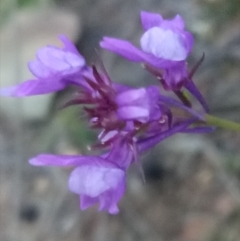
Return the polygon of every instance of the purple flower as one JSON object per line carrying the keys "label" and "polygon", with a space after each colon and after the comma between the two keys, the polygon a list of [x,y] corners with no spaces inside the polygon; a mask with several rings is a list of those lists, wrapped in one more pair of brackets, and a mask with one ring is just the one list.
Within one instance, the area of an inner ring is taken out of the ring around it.
{"label": "purple flower", "polygon": [[125,173],[124,171],[108,161],[106,161],[102,158],[98,157],[99,158],[89,160],[85,165],[82,165],[73,170],[69,178],[69,190],[77,194],[81,195],[81,209],[85,210],[87,208],[98,202],[99,202],[99,211],[106,210],[111,214],[115,214],[119,212],[117,205],[118,202],[121,198],[124,193],[125,189]]}
{"label": "purple flower", "polygon": [[159,58],[175,61],[181,61],[186,59],[191,50],[193,44],[193,40],[192,35],[184,30],[184,22],[181,16],[177,15],[174,19],[170,20],[166,20],[162,19],[161,15],[145,12],[141,12],[141,18],[143,27],[146,32],[143,35],[141,39],[141,47],[143,51],[151,54]]}
{"label": "purple flower", "polygon": [[29,161],[32,165],[41,166],[47,165],[62,166],[77,166],[70,175],[69,180],[69,190],[81,196],[80,197],[80,206],[83,210],[99,202],[99,211],[106,210],[111,214],[115,214],[119,212],[117,204],[123,195],[125,190],[126,171],[133,159],[133,156],[131,146],[121,138],[120,138],[113,142],[112,148],[109,153],[101,156],[72,156],[60,155],[42,154],[33,158]]}
{"label": "purple flower", "polygon": [[160,70],[157,75],[164,83],[164,88],[173,90],[181,88],[186,80],[188,75],[185,61],[193,46],[193,38],[191,34],[184,30],[184,21],[178,14],[173,20],[164,20],[159,14],[145,12],[141,12],[141,18],[143,27],[145,31],[140,41],[141,50],[137,48],[128,41],[105,37],[103,39],[100,43],[101,47],[116,53],[132,61],[141,62],[154,67]]}
{"label": "purple flower", "polygon": [[65,166],[77,166],[70,175],[69,180],[69,190],[79,195],[80,197],[81,206],[82,211],[98,202],[100,203],[99,210],[107,210],[113,214],[118,213],[118,209],[117,204],[121,198],[124,192],[125,188],[125,171],[109,160],[103,158],[99,156],[66,156],[46,154],[42,154],[30,160],[30,164],[40,166],[44,165]]}
{"label": "purple flower", "polygon": [[64,48],[60,48],[52,46],[45,47],[38,50],[35,60],[28,62],[29,69],[36,78],[34,79],[28,80],[16,86],[8,87],[0,90],[0,95],[18,97],[36,95],[44,94],[53,92],[58,91],[66,87],[66,85],[70,84],[75,82],[81,84],[81,71],[84,71],[86,67],[84,58],[79,54],[76,48],[70,41],[66,36],[62,35],[58,37],[64,45]]}
{"label": "purple flower", "polygon": [[100,46],[109,50],[115,52],[132,61],[141,62],[145,62],[150,64],[156,67],[163,68],[170,67],[176,64],[176,61],[185,61],[192,48],[193,43],[193,39],[192,35],[188,32],[184,30],[184,23],[182,18],[178,14],[174,19],[170,20],[163,20],[161,15],[145,12],[141,12],[141,18],[143,27],[145,32],[141,38],[140,42],[142,50],[140,50],[127,41],[106,37],[100,42]]}

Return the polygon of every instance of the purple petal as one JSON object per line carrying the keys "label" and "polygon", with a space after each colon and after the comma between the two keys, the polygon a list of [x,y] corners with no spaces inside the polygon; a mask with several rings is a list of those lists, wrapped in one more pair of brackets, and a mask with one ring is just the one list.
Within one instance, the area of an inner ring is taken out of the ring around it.
{"label": "purple petal", "polygon": [[60,49],[51,47],[43,47],[45,48],[40,48],[37,53],[37,61],[39,61],[46,66],[51,69],[57,71],[63,71],[69,68],[69,64],[65,61],[64,60],[64,55],[67,53]]}
{"label": "purple petal", "polygon": [[65,54],[61,57],[63,57],[63,61],[66,61],[72,69],[71,74],[74,71],[75,72],[79,70],[80,69],[85,66],[85,59],[82,57],[78,55],[73,54],[70,52],[65,52]]}
{"label": "purple petal", "polygon": [[143,11],[141,11],[141,20],[144,30],[148,30],[148,29],[153,27],[156,26],[160,26],[160,25],[163,20],[161,15],[159,14],[152,13]]}
{"label": "purple petal", "polygon": [[110,162],[110,161],[107,162],[102,158],[98,156],[90,156],[70,155],[59,155],[45,154],[41,154],[29,160],[29,163],[36,166],[72,166],[83,165],[91,163],[94,163],[94,165],[99,166],[103,165],[102,163],[103,161],[105,166],[111,168],[115,168],[116,166],[115,164]]}
{"label": "purple petal", "polygon": [[85,64],[85,60],[81,57],[78,55],[74,54],[70,52],[67,52],[57,48],[50,47],[46,47],[38,50],[37,55],[37,59],[39,59],[35,61],[39,61],[44,65],[50,69],[50,71],[53,71],[53,73],[63,72],[65,74],[70,74],[79,71]]}
{"label": "purple petal", "polygon": [[175,134],[184,130],[196,120],[190,119],[192,120],[188,120],[176,126],[171,129],[160,133],[150,137],[142,139],[137,142],[138,146],[138,149],[140,153],[144,152],[151,148],[165,139]]}
{"label": "purple petal", "polygon": [[184,30],[184,26],[185,26],[184,22],[181,16],[180,15],[176,15],[176,16],[174,19],[170,20],[165,20],[161,22],[160,28],[173,31],[175,34],[179,36],[179,40],[181,41],[183,45],[186,49],[187,53],[189,54],[192,48],[194,40],[192,34],[189,32]]}
{"label": "purple petal", "polygon": [[111,205],[107,205],[102,207],[102,205],[99,209],[99,211],[105,210],[109,210],[107,211],[111,214],[118,214],[119,212],[119,208],[118,208],[116,203],[114,201]]}
{"label": "purple petal", "polygon": [[63,35],[59,35],[58,37],[64,45],[64,48],[62,48],[66,51],[68,51],[80,56],[81,56],[78,51],[76,47],[67,37],[68,36]]}
{"label": "purple petal", "polygon": [[98,198],[93,198],[86,195],[80,195],[80,207],[83,211],[84,210],[97,203],[98,202]]}
{"label": "purple petal", "polygon": [[138,89],[131,89],[121,93],[116,97],[116,103],[117,103],[119,107],[117,111],[118,117],[123,120],[129,120],[140,119],[144,118],[146,122],[147,120],[148,122],[150,112],[149,99],[149,97],[145,88],[142,88]]}
{"label": "purple petal", "polygon": [[146,94],[146,89],[144,88],[141,88],[137,89],[130,89],[121,93],[117,95],[116,99],[116,103],[120,106],[125,105],[131,105],[133,101],[135,101],[141,98],[144,98]]}
{"label": "purple petal", "polygon": [[91,164],[93,163],[86,164],[76,168],[71,174],[69,178],[69,189],[73,192],[79,194],[83,194],[88,196],[94,198],[109,190],[117,188],[119,184],[124,178],[125,174],[123,170],[118,168],[110,168],[105,166],[103,161],[102,166],[96,166]]}
{"label": "purple petal", "polygon": [[[131,120],[144,118],[148,118],[149,116],[149,111],[148,109],[136,106],[127,106],[119,108],[118,107],[117,113],[119,118],[123,120]],[[145,122],[144,119],[143,121]]]}
{"label": "purple petal", "polygon": [[185,24],[183,18],[179,15],[177,14],[173,20],[172,21],[173,25],[177,28],[181,30],[184,30]]}
{"label": "purple petal", "polygon": [[124,91],[117,95],[116,99],[116,103],[117,103],[119,107],[117,111],[119,118],[123,120],[134,120],[134,119],[139,121],[144,122],[148,121],[149,119],[154,120],[159,118],[161,114],[160,109],[158,105],[159,90],[157,86],[151,86],[147,88],[130,89],[125,91]]}
{"label": "purple petal", "polygon": [[161,109],[158,104],[158,99],[160,95],[159,91],[159,87],[155,86],[149,86],[151,87],[147,87],[146,89],[149,102],[148,104],[150,111],[150,120],[158,120],[161,116]]}
{"label": "purple petal", "polygon": [[28,63],[28,67],[32,74],[38,78],[42,78],[43,79],[47,78],[53,74],[54,74],[50,69],[39,61],[33,60],[35,61],[31,61]]}
{"label": "purple petal", "polygon": [[83,211],[84,210],[95,204],[99,201],[99,211],[108,210],[109,213],[112,214],[116,214],[120,211],[119,210],[117,206],[117,203],[121,198],[124,193],[125,189],[125,183],[123,180],[123,182],[119,184],[117,189],[115,190],[110,190],[94,198],[83,194],[80,195],[80,207]]}
{"label": "purple petal", "polygon": [[19,85],[4,88],[0,90],[0,95],[5,96],[21,97],[28,96],[44,94],[55,92],[65,88],[66,84],[66,83],[59,81],[59,79],[55,78],[51,79],[43,79],[29,80],[19,84]]}
{"label": "purple petal", "polygon": [[115,38],[104,37],[100,44],[101,47],[108,50],[120,55],[126,58],[131,61],[138,62],[145,62],[150,64],[158,68],[167,68],[172,66],[175,65],[175,61],[163,59],[157,57],[151,54],[146,53],[140,50],[133,45],[129,42],[124,40],[115,39]]}
{"label": "purple petal", "polygon": [[137,48],[129,42],[124,40],[116,39],[114,38],[104,37],[100,44],[101,47],[118,54],[132,61],[141,62],[143,61],[142,54],[143,54],[142,51]]}
{"label": "purple petal", "polygon": [[[69,166],[74,165],[72,166],[78,165],[82,163],[82,157],[78,155],[73,156],[67,155],[61,155],[45,154],[41,154],[29,160],[29,163],[36,166],[43,166],[47,165],[48,166]],[[86,157],[83,158],[87,159]]]}
{"label": "purple petal", "polygon": [[141,39],[141,46],[143,50],[147,53],[150,53],[159,58],[166,59],[166,60],[179,61],[184,60],[187,58],[188,52],[179,34],[168,29],[163,29],[158,27],[154,27],[145,32]]}
{"label": "purple petal", "polygon": [[111,161],[117,165],[125,170],[128,168],[131,163],[133,159],[133,154],[131,146],[127,143],[126,143],[124,139],[119,138],[119,139],[116,140],[112,147],[111,151],[106,156],[106,160]]}
{"label": "purple petal", "polygon": [[120,211],[119,210],[117,206],[118,201],[120,200],[124,193],[125,189],[125,177],[118,185],[116,189],[114,190],[110,190],[103,194],[99,196],[99,201],[100,205],[99,207],[99,211],[106,210],[111,214],[116,214]]}

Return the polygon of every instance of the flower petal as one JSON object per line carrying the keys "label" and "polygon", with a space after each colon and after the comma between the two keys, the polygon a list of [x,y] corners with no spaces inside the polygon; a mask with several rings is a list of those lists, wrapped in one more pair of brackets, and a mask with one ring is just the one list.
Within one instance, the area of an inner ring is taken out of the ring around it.
{"label": "flower petal", "polygon": [[197,119],[191,119],[177,125],[171,129],[163,132],[161,132],[153,136],[142,139],[137,142],[139,152],[142,153],[148,150],[165,139],[175,134],[184,130],[196,120]]}
{"label": "flower petal", "polygon": [[68,155],[61,155],[45,154],[41,154],[29,160],[29,163],[36,166],[46,166],[44,165],[51,166],[66,166],[75,165],[79,165],[79,163],[83,163],[80,161],[82,161],[81,156],[75,155],[72,156]]}
{"label": "flower petal", "polygon": [[171,31],[173,30],[158,28],[160,27],[153,27],[144,33],[141,39],[141,46],[144,52],[150,53],[159,58],[160,58],[168,60],[177,61],[185,60],[187,56],[188,52],[185,47],[184,43],[180,37],[178,33]]}
{"label": "flower petal", "polygon": [[98,198],[93,198],[86,195],[82,195],[84,194],[80,195],[80,207],[83,211],[84,210],[93,205],[97,203],[98,202]]}
{"label": "flower petal", "polygon": [[104,37],[100,44],[101,47],[108,50],[120,55],[131,61],[138,62],[145,62],[150,64],[158,68],[167,68],[172,66],[175,65],[175,61],[163,59],[157,57],[151,54],[147,53],[144,52],[137,48],[129,42],[124,40],[117,39],[108,37]]}
{"label": "flower petal", "polygon": [[99,203],[100,203],[99,207],[99,211],[106,210],[111,214],[116,214],[120,211],[119,210],[117,206],[118,201],[120,200],[124,193],[125,189],[125,179],[121,179],[123,180],[118,184],[118,187],[114,190],[110,190],[99,196]]}
{"label": "flower petal", "polygon": [[32,74],[38,78],[44,79],[47,78],[53,74],[54,74],[50,69],[39,61],[33,60],[34,61],[29,61],[28,63],[28,67]]}
{"label": "flower petal", "polygon": [[129,42],[124,40],[116,39],[114,38],[104,37],[100,44],[101,47],[118,54],[132,61],[141,62],[143,61],[142,55],[142,51],[137,48]]}
{"label": "flower petal", "polygon": [[111,161],[124,170],[126,170],[129,166],[133,160],[133,152],[131,146],[123,139],[120,138],[116,140],[112,146],[112,148],[110,152],[106,155],[106,159],[107,161]]}
{"label": "flower petal", "polygon": [[126,107],[122,107],[118,108],[117,113],[119,118],[123,120],[132,120],[137,119],[148,118],[144,121],[145,120],[142,120],[143,122],[148,121],[149,114],[149,110],[146,108],[135,106],[124,106]]}
{"label": "flower petal", "polygon": [[59,35],[58,37],[64,45],[64,46],[63,50],[70,52],[71,52],[82,57],[79,53],[76,47],[67,37],[68,36],[63,35]]}
{"label": "flower petal", "polygon": [[51,78],[53,79],[43,79],[29,80],[19,84],[19,85],[7,87],[0,90],[0,95],[5,96],[21,97],[28,96],[45,94],[55,92],[65,88],[66,84],[62,81],[60,81],[56,78]]}
{"label": "flower petal", "polygon": [[141,20],[144,30],[148,30],[148,29],[153,27],[156,26],[160,26],[160,25],[163,20],[162,16],[160,14],[152,13],[144,11],[141,11]]}
{"label": "flower petal", "polygon": [[116,99],[116,103],[121,106],[124,105],[132,105],[132,101],[133,102],[141,98],[144,98],[146,94],[146,89],[144,88],[141,88],[137,89],[130,89],[126,91],[122,92],[121,93],[117,95]]}
{"label": "flower petal", "polygon": [[94,198],[109,190],[117,188],[118,184],[124,179],[125,174],[123,170],[118,168],[111,168],[104,166],[105,162],[102,162],[102,166],[95,166],[94,163],[89,162],[89,163],[76,168],[71,174],[69,178],[69,189],[73,192],[79,194],[83,194],[88,196]]}
{"label": "flower petal", "polygon": [[53,73],[57,73],[60,72],[64,74],[70,74],[79,71],[85,64],[85,60],[81,57],[79,55],[73,54],[74,53],[64,51],[61,49],[50,47],[46,47],[38,50],[37,55],[37,60],[35,61],[39,61],[44,65],[49,68],[49,70],[53,72]]}
{"label": "flower petal", "polygon": [[103,161],[105,166],[105,167],[114,168],[116,167],[116,165],[110,161],[106,162],[105,163],[104,159],[98,156],[90,156],[70,155],[61,155],[45,154],[41,154],[29,160],[29,163],[36,166],[46,166],[44,165],[51,166],[71,166],[84,165],[90,163],[94,163],[94,165],[98,166],[102,166]]}

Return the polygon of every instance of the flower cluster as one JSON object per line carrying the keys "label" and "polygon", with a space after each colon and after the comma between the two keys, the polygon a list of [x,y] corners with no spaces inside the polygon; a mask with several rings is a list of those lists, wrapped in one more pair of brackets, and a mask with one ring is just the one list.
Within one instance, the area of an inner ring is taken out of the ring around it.
{"label": "flower cluster", "polygon": [[[135,87],[114,83],[102,65],[101,68],[87,65],[83,57],[65,35],[59,37],[63,44],[63,48],[49,46],[39,49],[35,60],[29,63],[29,69],[36,78],[23,82],[16,86],[0,89],[0,95],[19,97],[52,93],[63,89],[70,85],[77,87],[77,93],[74,98],[66,103],[65,107],[73,105],[81,105],[86,114],[89,127],[99,130],[97,145],[101,151],[100,155],[77,156],[42,154],[31,159],[30,164],[38,166],[46,165],[63,166],[76,166],[69,177],[69,189],[80,196],[81,209],[85,209],[99,202],[99,210],[107,210],[111,215],[120,212],[117,205],[124,193],[126,184],[126,173],[130,165],[139,161],[139,156],[166,138],[180,132],[191,133],[201,133],[208,132],[213,129],[207,126],[203,114],[208,111],[207,104],[192,80],[193,75],[202,60],[202,58],[192,70],[188,70],[186,60],[193,46],[193,36],[184,29],[184,20],[178,15],[170,20],[165,20],[159,14],[142,12],[141,17],[144,32],[140,40],[141,49],[136,47],[127,41],[108,37],[104,37],[100,43],[101,47],[120,55],[131,61],[142,63],[145,69],[156,77],[156,85],[145,87]],[[190,92],[199,102],[202,106],[202,112],[198,112],[193,109],[189,98],[185,96],[185,91]],[[161,85],[165,90],[174,92],[176,98],[161,94]]]}

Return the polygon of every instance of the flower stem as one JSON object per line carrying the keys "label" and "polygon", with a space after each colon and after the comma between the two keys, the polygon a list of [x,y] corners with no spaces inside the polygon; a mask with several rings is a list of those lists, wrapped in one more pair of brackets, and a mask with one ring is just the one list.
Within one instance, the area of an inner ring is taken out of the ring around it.
{"label": "flower stem", "polygon": [[225,129],[235,131],[240,131],[240,124],[235,122],[230,121],[220,118],[207,114],[204,115],[204,116],[207,124]]}

